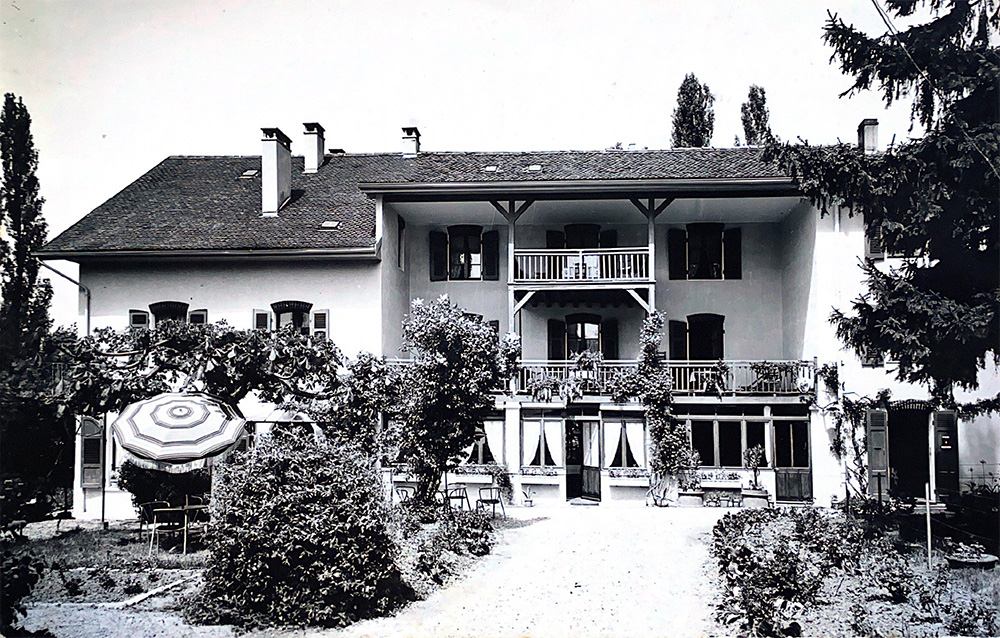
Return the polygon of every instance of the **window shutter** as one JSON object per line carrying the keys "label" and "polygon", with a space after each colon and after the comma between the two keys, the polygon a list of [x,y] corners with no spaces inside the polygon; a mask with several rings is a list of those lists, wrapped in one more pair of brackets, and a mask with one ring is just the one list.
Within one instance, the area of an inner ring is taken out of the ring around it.
{"label": "window shutter", "polygon": [[207,309],[199,309],[188,312],[188,323],[193,324],[199,325],[203,325],[208,323],[207,314]]}
{"label": "window shutter", "polygon": [[684,321],[670,320],[668,324],[669,356],[670,360],[688,360],[687,341],[687,323]]}
{"label": "window shutter", "polygon": [[957,429],[957,413],[952,410],[943,410],[934,412],[933,418],[935,449],[934,455],[935,463],[935,488],[937,495],[959,494],[959,457]]}
{"label": "window shutter", "polygon": [[711,339],[712,358],[718,360],[724,359],[724,316],[717,315],[712,326]]}
{"label": "window shutter", "polygon": [[889,491],[888,464],[888,438],[887,411],[879,409],[869,409],[866,414],[868,465],[868,491],[869,495],[877,496],[879,491],[879,482],[881,479],[882,495],[887,496]]}
{"label": "window shutter", "polygon": [[724,279],[742,279],[742,273],[741,228],[732,228],[724,231],[723,236],[723,260],[724,270],[723,275]]}
{"label": "window shutter", "polygon": [[618,321],[615,319],[606,319],[601,322],[600,331],[602,356],[606,359],[611,360],[615,360],[619,359],[619,342]]}
{"label": "window shutter", "polygon": [[491,230],[483,233],[482,238],[482,278],[485,280],[499,280],[499,232],[496,230]]}
{"label": "window shutter", "polygon": [[687,278],[687,263],[686,246],[687,242],[686,231],[681,229],[669,229],[667,238],[668,248],[668,263],[669,279],[676,280],[682,280]]}
{"label": "window shutter", "polygon": [[547,336],[548,338],[548,360],[566,360],[566,325],[564,321],[557,319],[549,319]]}
{"label": "window shutter", "polygon": [[140,328],[147,329],[150,327],[149,322],[149,313],[146,311],[134,309],[129,310],[129,328]]}
{"label": "window shutter", "polygon": [[566,242],[566,248],[582,249],[599,247],[600,226],[596,224],[569,224],[564,227]]}
{"label": "window shutter", "polygon": [[599,243],[600,248],[618,248],[618,232],[614,229],[610,229],[608,230],[604,230],[600,232]]}
{"label": "window shutter", "polygon": [[546,249],[564,249],[566,246],[566,241],[565,234],[561,231],[548,230],[550,231],[546,231]]}
{"label": "window shutter", "polygon": [[430,231],[429,236],[429,244],[430,266],[429,272],[431,281],[442,281],[447,279],[448,271],[448,237],[447,233],[440,231]]}
{"label": "window shutter", "polygon": [[881,225],[866,226],[865,243],[865,257],[874,260],[881,260],[885,258],[885,248],[883,239]]}
{"label": "window shutter", "polygon": [[81,421],[81,486],[87,488],[101,487],[103,480],[103,458],[104,452],[103,448],[102,425],[94,419],[89,417],[83,417]]}
{"label": "window shutter", "polygon": [[329,325],[329,310],[319,310],[313,312],[311,317],[312,323],[312,336],[318,340],[324,340],[328,339]]}
{"label": "window shutter", "polygon": [[253,321],[252,325],[254,330],[269,330],[271,326],[271,316],[269,311],[262,309],[253,309]]}
{"label": "window shutter", "polygon": [[491,329],[499,336],[500,330],[500,324],[499,320],[491,320],[487,322]]}

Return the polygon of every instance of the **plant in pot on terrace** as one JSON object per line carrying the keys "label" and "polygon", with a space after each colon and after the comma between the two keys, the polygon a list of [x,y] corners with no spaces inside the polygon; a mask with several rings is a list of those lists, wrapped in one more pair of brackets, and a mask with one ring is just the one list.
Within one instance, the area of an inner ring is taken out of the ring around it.
{"label": "plant in pot on terrace", "polygon": [[540,401],[549,401],[552,397],[559,390],[560,384],[557,378],[545,372],[529,377],[526,385],[526,389],[533,399]]}

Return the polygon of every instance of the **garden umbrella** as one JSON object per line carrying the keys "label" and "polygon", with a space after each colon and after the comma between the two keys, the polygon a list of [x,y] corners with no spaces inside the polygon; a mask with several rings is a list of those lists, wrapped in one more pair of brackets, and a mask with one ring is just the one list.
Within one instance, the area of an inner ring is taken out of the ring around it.
{"label": "garden umbrella", "polygon": [[119,445],[133,456],[138,464],[155,469],[177,472],[203,467],[213,458],[225,455],[238,443],[244,432],[245,419],[237,409],[221,399],[200,392],[177,392],[161,394],[129,405],[114,422],[112,428]]}

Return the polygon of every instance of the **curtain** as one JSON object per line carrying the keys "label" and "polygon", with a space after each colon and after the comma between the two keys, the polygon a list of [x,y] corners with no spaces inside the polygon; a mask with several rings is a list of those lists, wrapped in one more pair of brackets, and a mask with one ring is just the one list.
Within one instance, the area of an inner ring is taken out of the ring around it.
{"label": "curtain", "polygon": [[504,455],[503,437],[504,431],[504,421],[487,421],[484,425],[487,443],[496,463],[502,463]]}
{"label": "curtain", "polygon": [[544,425],[545,439],[546,445],[555,466],[560,467],[564,466],[562,440],[561,421],[545,421]]}
{"label": "curtain", "polygon": [[541,427],[541,423],[537,421],[523,421],[522,425],[523,433],[522,460],[522,465],[530,465],[539,449]]}
{"label": "curtain", "polygon": [[611,422],[609,423],[604,423],[604,467],[611,467],[619,447],[621,432],[621,422]]}
{"label": "curtain", "polygon": [[597,422],[585,422],[582,424],[583,436],[583,454],[584,452],[583,464],[590,467],[594,467],[600,465],[599,446],[599,431]]}
{"label": "curtain", "polygon": [[644,424],[639,421],[626,421],[625,430],[628,445],[639,467],[646,467],[646,452],[644,440]]}
{"label": "curtain", "polygon": [[478,459],[470,459],[472,453],[476,445],[476,439],[474,439],[472,443],[466,447],[462,454],[462,459],[459,464],[466,464],[472,462],[478,462]]}

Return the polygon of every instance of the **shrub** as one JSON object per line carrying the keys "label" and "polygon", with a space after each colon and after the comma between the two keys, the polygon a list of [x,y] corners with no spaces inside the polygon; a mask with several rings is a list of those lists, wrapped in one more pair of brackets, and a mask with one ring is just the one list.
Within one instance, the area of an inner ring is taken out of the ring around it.
{"label": "shrub", "polygon": [[175,504],[183,504],[185,495],[199,495],[209,492],[211,488],[211,475],[209,469],[199,469],[177,474],[143,468],[129,461],[125,461],[119,469],[118,486],[131,494],[133,505],[155,501],[165,501]]}
{"label": "shrub", "polygon": [[437,534],[447,548],[458,553],[467,553],[478,556],[486,555],[490,552],[494,542],[492,521],[489,515],[482,511],[459,511],[449,510],[441,519]]}
{"label": "shrub", "polygon": [[379,477],[370,458],[345,442],[317,441],[311,433],[276,431],[230,462],[217,467],[212,516],[207,541],[209,556],[202,591],[193,620],[251,625],[312,625],[337,626],[387,612],[407,595],[396,567],[398,548],[389,531],[390,514]]}
{"label": "shrub", "polygon": [[13,631],[17,626],[19,616],[26,615],[26,609],[22,602],[30,593],[39,580],[44,566],[42,562],[30,554],[17,554],[4,548],[0,561],[0,615],[0,629],[4,635],[14,635]]}

